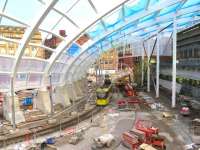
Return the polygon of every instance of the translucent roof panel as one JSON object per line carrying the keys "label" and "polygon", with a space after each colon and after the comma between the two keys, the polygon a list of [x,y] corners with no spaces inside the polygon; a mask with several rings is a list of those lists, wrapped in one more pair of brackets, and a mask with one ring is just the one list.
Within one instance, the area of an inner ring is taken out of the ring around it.
{"label": "translucent roof panel", "polygon": [[148,0],[132,0],[126,4],[125,7],[125,16],[127,17],[137,13],[145,9],[145,7],[147,4]]}
{"label": "translucent roof panel", "polygon": [[[22,20],[27,23],[33,22],[32,21],[32,19],[39,14],[42,10],[44,6],[39,2],[35,0],[22,0],[18,1],[14,0],[15,1],[11,0],[8,0],[6,7],[4,12],[9,15],[14,17],[20,20]],[[13,25],[11,24],[6,24],[9,25]]]}
{"label": "translucent roof panel", "polygon": [[176,3],[178,4],[175,4],[166,8],[162,9],[159,13],[159,16],[162,16],[176,11],[176,10],[180,5],[180,3]]}
{"label": "translucent roof panel", "polygon": [[109,11],[111,9],[115,7],[124,1],[125,0],[91,0],[96,8],[98,13],[101,14],[102,14]]}
{"label": "translucent roof panel", "polygon": [[103,20],[105,24],[106,28],[108,28],[108,29],[113,27],[122,21],[123,21],[122,18],[122,11],[123,10],[119,9],[117,10],[104,18]]}
{"label": "translucent roof panel", "polygon": [[91,22],[95,18],[96,14],[92,8],[91,7],[88,1],[89,0],[81,0],[72,8],[74,9],[72,9],[67,13],[70,18],[74,21],[80,26],[86,26],[87,24],[87,22]]}
{"label": "translucent roof panel", "polygon": [[72,56],[73,56],[80,52],[80,47],[76,44],[74,42],[66,52],[67,55]]}
{"label": "translucent roof panel", "polygon": [[[54,84],[59,84],[65,75],[67,68],[72,68],[71,65],[80,63],[80,61],[85,62],[85,59],[89,59],[87,62],[77,67],[88,65],[92,62],[94,57],[86,56],[93,52],[95,57],[99,56],[99,51],[105,51],[118,45],[123,44],[137,40],[143,40],[147,39],[162,29],[166,28],[162,33],[172,32],[173,28],[173,20],[176,14],[177,29],[178,31],[200,22],[200,0],[141,0],[27,0],[1,0],[0,5],[0,29],[4,29],[5,33],[1,30],[0,35],[0,45],[5,45],[0,47],[0,78],[4,79],[0,81],[0,87],[10,89],[10,75],[13,73],[17,88],[23,87],[36,87],[42,84],[45,75],[52,73],[52,77]],[[65,32],[65,35],[61,34],[61,31]],[[79,71],[83,68],[78,68]]]}
{"label": "translucent roof panel", "polygon": [[183,6],[182,8],[187,8],[192,6],[199,5],[200,3],[200,1],[198,0],[188,0]]}

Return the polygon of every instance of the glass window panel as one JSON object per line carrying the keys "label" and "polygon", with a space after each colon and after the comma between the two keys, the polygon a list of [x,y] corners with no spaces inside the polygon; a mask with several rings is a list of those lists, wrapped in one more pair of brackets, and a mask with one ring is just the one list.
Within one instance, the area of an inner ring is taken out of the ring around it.
{"label": "glass window panel", "polygon": [[12,58],[0,57],[0,71],[5,71],[10,72],[13,65],[14,60]]}
{"label": "glass window panel", "polygon": [[19,74],[19,72],[16,76],[15,85],[15,87],[25,87],[27,82],[28,76],[28,74]]}
{"label": "glass window panel", "polygon": [[11,79],[9,75],[5,74],[0,74],[0,83],[1,89],[9,89],[10,87],[10,79]]}
{"label": "glass window panel", "polygon": [[55,73],[53,73],[52,76],[52,84],[60,83],[59,82],[61,74]]}
{"label": "glass window panel", "polygon": [[40,85],[42,77],[42,75],[38,74],[31,74],[29,75],[28,86],[36,86]]}
{"label": "glass window panel", "polygon": [[64,53],[59,57],[58,61],[61,62],[66,63],[70,58],[70,56],[69,56]]}
{"label": "glass window panel", "polygon": [[18,71],[30,71],[43,72],[45,68],[46,64],[46,62],[37,60],[27,59],[22,59],[20,63]]}
{"label": "glass window panel", "polygon": [[65,64],[59,63],[55,63],[52,68],[50,72],[53,73],[60,73],[64,71]]}

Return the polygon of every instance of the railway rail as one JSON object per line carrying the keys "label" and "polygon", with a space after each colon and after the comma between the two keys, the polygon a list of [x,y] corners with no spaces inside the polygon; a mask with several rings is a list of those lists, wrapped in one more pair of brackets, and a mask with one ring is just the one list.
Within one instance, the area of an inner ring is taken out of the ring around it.
{"label": "railway rail", "polygon": [[[85,107],[87,102],[85,96],[83,99],[76,102],[76,103],[62,111],[46,118],[41,120],[36,121],[27,123],[24,123],[20,125],[18,125],[18,128],[14,131],[10,132],[4,136],[0,136],[0,148],[6,147],[6,146],[17,143],[22,142],[28,139],[33,139],[35,135],[40,136],[55,132],[66,128],[76,124],[88,118],[97,113],[101,110],[101,108],[96,106],[97,105],[87,105],[90,107]],[[50,119],[55,121],[52,123],[48,123]],[[77,112],[73,114],[72,112]]]}

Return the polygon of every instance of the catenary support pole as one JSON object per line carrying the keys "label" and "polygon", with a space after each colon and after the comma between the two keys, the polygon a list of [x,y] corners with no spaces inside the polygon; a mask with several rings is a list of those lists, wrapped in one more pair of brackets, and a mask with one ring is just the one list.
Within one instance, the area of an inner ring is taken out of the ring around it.
{"label": "catenary support pole", "polygon": [[159,81],[160,67],[160,33],[158,33],[157,36],[157,46],[156,61],[156,98],[160,97],[159,96]]}
{"label": "catenary support pole", "polygon": [[142,64],[141,69],[142,76],[141,79],[141,86],[145,85],[144,84],[144,50],[142,48],[142,62],[141,66]]}
{"label": "catenary support pole", "polygon": [[49,85],[50,83],[49,92],[51,105],[51,114],[52,116],[54,112],[53,99],[53,91],[52,80],[52,76],[50,73],[49,78]]}
{"label": "catenary support pole", "polygon": [[12,119],[13,129],[15,130],[16,129],[15,118],[15,100],[14,87],[14,82],[13,84],[14,80],[13,78],[15,77],[11,76],[11,91],[12,105]]}
{"label": "catenary support pole", "polygon": [[150,92],[150,40],[148,40],[147,43],[147,92]]}
{"label": "catenary support pole", "polygon": [[177,36],[176,38],[177,34],[177,28],[176,19],[176,15],[174,16],[173,25],[173,55],[172,70],[172,107],[173,109],[176,105],[176,58],[177,46],[176,42],[177,40]]}

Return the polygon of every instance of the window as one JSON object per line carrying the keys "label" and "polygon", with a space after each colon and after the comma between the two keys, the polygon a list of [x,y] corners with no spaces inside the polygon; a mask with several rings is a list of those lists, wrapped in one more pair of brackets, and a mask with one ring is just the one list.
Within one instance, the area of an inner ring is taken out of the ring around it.
{"label": "window", "polygon": [[193,57],[192,53],[193,49],[191,48],[189,48],[189,58]]}

